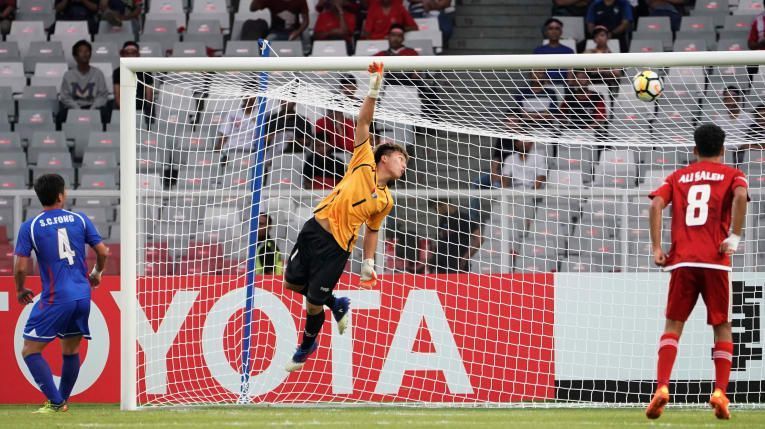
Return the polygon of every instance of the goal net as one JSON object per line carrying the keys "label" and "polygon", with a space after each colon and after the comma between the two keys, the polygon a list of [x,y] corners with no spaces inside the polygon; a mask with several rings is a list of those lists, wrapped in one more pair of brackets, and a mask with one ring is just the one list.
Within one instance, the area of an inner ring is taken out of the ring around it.
{"label": "goal net", "polygon": [[[762,332],[765,228],[760,192],[765,164],[765,73],[765,54],[752,52],[548,56],[389,58],[372,132],[374,144],[390,141],[404,145],[411,156],[405,176],[390,188],[396,204],[383,226],[374,262],[381,281],[371,291],[357,287],[362,257],[358,241],[334,294],[351,297],[352,327],[341,336],[329,315],[318,339],[319,348],[301,371],[290,374],[284,370],[303,332],[304,297],[282,288],[282,274],[299,231],[323,196],[342,178],[353,147],[354,120],[367,89],[369,58],[123,59],[122,172],[123,407],[229,404],[370,404],[549,406],[590,404],[624,406],[645,404],[654,390],[656,358],[669,277],[651,264],[647,196],[671,171],[693,161],[693,129],[702,122],[715,122],[727,132],[725,161],[748,174],[751,197],[742,246],[733,258],[732,293],[734,356],[728,393],[735,406],[762,404],[765,385]],[[686,326],[672,378],[673,404],[702,404],[711,392],[714,375],[711,332],[700,302]],[[664,91],[653,103],[637,100],[631,78],[645,69],[658,73]],[[670,218],[666,210],[662,238],[668,250]]]}

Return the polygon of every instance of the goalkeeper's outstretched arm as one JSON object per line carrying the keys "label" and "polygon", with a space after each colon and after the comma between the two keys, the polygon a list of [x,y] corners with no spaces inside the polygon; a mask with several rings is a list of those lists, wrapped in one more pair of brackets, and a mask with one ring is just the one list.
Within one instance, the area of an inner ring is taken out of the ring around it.
{"label": "goalkeeper's outstretched arm", "polygon": [[368,94],[363,103],[360,110],[355,132],[355,139],[354,146],[357,147],[367,141],[369,137],[369,130],[373,120],[376,101],[382,84],[383,76],[383,63],[372,62],[367,70],[370,72],[370,85]]}

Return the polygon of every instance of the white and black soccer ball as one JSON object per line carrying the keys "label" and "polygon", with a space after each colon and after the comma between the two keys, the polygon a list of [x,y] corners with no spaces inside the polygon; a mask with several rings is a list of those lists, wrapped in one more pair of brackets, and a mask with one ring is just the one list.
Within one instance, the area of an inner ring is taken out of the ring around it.
{"label": "white and black soccer ball", "polygon": [[663,85],[659,77],[655,72],[648,70],[638,73],[633,80],[633,87],[638,98],[643,101],[648,102],[654,101],[663,91]]}

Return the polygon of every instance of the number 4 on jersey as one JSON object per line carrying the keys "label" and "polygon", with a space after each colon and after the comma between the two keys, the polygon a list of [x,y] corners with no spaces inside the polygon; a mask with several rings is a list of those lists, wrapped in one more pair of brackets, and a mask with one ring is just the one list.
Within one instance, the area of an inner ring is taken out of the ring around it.
{"label": "number 4 on jersey", "polygon": [[66,228],[58,229],[58,247],[59,255],[60,259],[67,259],[70,266],[74,264],[75,253],[71,248]]}

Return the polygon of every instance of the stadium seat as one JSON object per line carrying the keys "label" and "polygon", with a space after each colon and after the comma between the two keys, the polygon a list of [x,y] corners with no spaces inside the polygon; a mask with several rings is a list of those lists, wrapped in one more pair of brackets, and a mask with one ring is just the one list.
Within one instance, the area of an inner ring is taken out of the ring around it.
{"label": "stadium seat", "polygon": [[325,56],[338,57],[347,56],[346,43],[340,40],[320,40],[314,42],[311,56],[320,57],[327,57]]}
{"label": "stadium seat", "polygon": [[152,174],[137,174],[137,185],[141,191],[159,191],[163,190],[162,177],[158,175]]}
{"label": "stadium seat", "polygon": [[658,39],[633,39],[630,44],[629,53],[641,53],[664,52],[664,46],[662,41]]}
{"label": "stadium seat", "polygon": [[15,19],[22,21],[40,21],[43,23],[43,27],[47,29],[51,27],[55,21],[55,13],[53,7],[52,9],[53,3],[51,0],[24,0],[15,2],[17,7],[15,14]]}
{"label": "stadium seat", "polygon": [[582,216],[580,220],[581,225],[588,226],[620,226],[622,219],[624,205],[620,200],[608,199],[591,198],[582,205]]}
{"label": "stadium seat", "polygon": [[669,97],[659,97],[658,102],[682,103],[687,106],[689,95],[691,98],[700,96],[705,89],[706,81],[706,76],[704,67],[698,66],[688,66],[686,67],[671,67],[665,79],[664,92]]}
{"label": "stadium seat", "polygon": [[585,174],[592,174],[592,167],[595,154],[595,150],[592,146],[560,144],[559,149],[557,163],[557,168],[561,170],[576,170],[581,171]]}
{"label": "stadium seat", "polygon": [[[387,50],[389,46],[388,42],[385,38],[381,40],[359,40],[356,44],[354,55],[359,56],[373,56],[381,51]],[[404,44],[408,45],[408,41]]]}
{"label": "stadium seat", "polygon": [[[662,184],[672,171],[673,170],[667,169],[657,169],[650,163],[650,169],[646,170],[641,177],[642,178],[642,182],[639,187],[639,188],[652,191],[658,188]],[[676,164],[671,168],[673,168],[680,164]]]}
{"label": "stadium seat", "polygon": [[304,154],[300,153],[294,154],[282,154],[274,158],[272,162],[270,171],[267,178],[268,186],[276,189],[283,188],[295,188],[299,189],[303,187],[303,178],[302,171],[304,160]]}
{"label": "stadium seat", "polygon": [[[258,11],[252,12],[249,11],[249,7],[250,3],[244,2],[240,2],[240,8],[234,17],[234,21],[231,30],[231,41],[236,41],[241,40],[241,35],[242,25],[248,20],[252,20],[263,19],[268,25],[270,28],[271,20],[271,15],[268,9],[262,9]],[[315,13],[309,13],[309,16],[315,16]]]}
{"label": "stadium seat", "polygon": [[43,21],[28,21],[14,20],[11,25],[10,33],[6,37],[6,41],[13,41],[17,42],[22,57],[25,57],[29,49],[30,43],[34,41],[47,41],[47,36]]}
{"label": "stadium seat", "polygon": [[29,52],[24,57],[24,72],[29,73],[34,73],[37,63],[66,63],[66,58],[64,55],[64,49],[60,42],[56,41],[52,42],[40,41],[35,41],[29,44]]}
{"label": "stadium seat", "polygon": [[223,50],[223,38],[221,24],[218,20],[207,16],[203,16],[195,19],[190,19],[184,39],[185,42],[195,42],[202,43],[206,48],[218,51]]}
{"label": "stadium seat", "polygon": [[11,126],[9,120],[8,112],[4,110],[0,109],[0,132],[4,132],[11,131]]}
{"label": "stadium seat", "polygon": [[715,25],[712,16],[686,16],[682,18],[680,29],[680,32],[687,33],[697,33],[706,34],[715,32]]}
{"label": "stadium seat", "polygon": [[44,174],[49,174],[53,173],[61,175],[70,187],[75,183],[75,172],[72,163],[71,157],[68,151],[45,151],[39,153],[36,158],[35,167],[32,168],[32,184],[39,177]]}
{"label": "stadium seat", "polygon": [[191,22],[194,20],[215,20],[218,24],[219,29],[227,31],[231,28],[231,22],[226,0],[193,0],[191,12],[189,16],[189,24],[187,28],[191,29],[192,25]]}
{"label": "stadium seat", "polygon": [[[167,139],[167,137],[150,135],[141,139],[137,152],[137,159],[136,166],[139,173],[149,174],[162,173],[168,165],[170,157],[170,151],[163,149],[168,146],[162,144],[161,146],[159,139]],[[119,136],[115,137],[118,141]]]}
{"label": "stadium seat", "polygon": [[405,43],[406,46],[411,48],[418,52],[419,56],[429,56],[434,55],[434,48],[431,40],[424,39],[415,39],[411,40],[407,40]]}
{"label": "stadium seat", "polygon": [[166,52],[172,48],[173,44],[180,41],[180,35],[177,31],[174,20],[151,20],[147,18],[144,26],[140,44],[142,45],[146,42],[151,42],[158,43],[161,47],[162,57]]}
{"label": "stadium seat", "polygon": [[5,117],[0,117],[0,122],[8,123],[8,115],[16,117],[16,102],[13,95],[13,89],[8,86],[0,86],[0,110],[5,113]]}
{"label": "stadium seat", "polygon": [[[113,209],[109,209],[102,207],[78,207],[74,210],[88,217],[93,223],[98,224],[105,224],[109,222],[113,221]],[[103,231],[103,229],[99,229],[99,231]]]}
{"label": "stadium seat", "polygon": [[[567,247],[566,243],[569,235],[571,225],[565,220],[547,219],[537,218],[532,222],[524,242],[534,246],[539,246],[548,248],[549,250],[543,253],[549,256],[556,255]],[[537,255],[526,255],[529,256],[539,256]]]}
{"label": "stadium seat", "polygon": [[37,160],[39,155],[48,152],[64,152],[69,153],[69,149],[67,145],[64,133],[57,131],[34,131],[29,140],[27,151],[28,161],[34,164]]}
{"label": "stadium seat", "polygon": [[621,271],[621,266],[620,259],[613,255],[599,254],[594,253],[582,256],[570,256],[566,259],[562,260],[560,272],[608,272]]}
{"label": "stadium seat", "polygon": [[[86,145],[87,151],[105,152],[114,152],[115,154],[119,154],[119,132],[92,132],[88,134],[87,147]],[[75,145],[75,158],[82,158],[85,151],[85,147]]]}
{"label": "stadium seat", "polygon": [[762,0],[739,0],[738,6],[736,8],[733,12],[734,15],[757,15],[763,12],[763,4]]}
{"label": "stadium seat", "polygon": [[52,114],[49,110],[19,110],[19,118],[15,129],[20,135],[21,139],[27,141],[31,138],[33,133],[37,131],[47,131],[51,132],[55,130],[55,126]]}
{"label": "stadium seat", "polygon": [[25,173],[12,174],[8,174],[0,173],[0,189],[11,190],[15,190],[26,189],[28,180],[29,172],[23,172]]}
{"label": "stadium seat", "polygon": [[18,100],[18,108],[21,110],[30,110],[35,109],[46,110],[50,110],[54,116],[55,116],[58,111],[59,104],[57,87],[53,86],[27,86]]}
{"label": "stadium seat", "polygon": [[421,102],[416,87],[390,84],[385,86],[380,102],[381,108],[386,108],[408,113],[412,115],[419,115],[421,112]]}
{"label": "stadium seat", "polygon": [[116,183],[113,174],[83,174],[79,179],[79,185],[78,189],[90,189],[92,190],[103,189],[107,190],[112,189],[117,189]]}
{"label": "stadium seat", "polygon": [[116,152],[103,152],[89,151],[84,154],[82,165],[79,170],[79,175],[88,174],[113,174],[115,179],[115,183],[119,183],[119,179],[118,156]]}
{"label": "stadium seat", "polygon": [[585,39],[585,25],[583,17],[557,16],[552,17],[562,22],[563,26],[563,30],[560,38],[570,38],[575,40],[580,41]]}
{"label": "stadium seat", "polygon": [[172,22],[174,26],[172,29],[175,30],[185,26],[186,22],[186,16],[182,0],[153,0],[147,13],[145,16],[147,21],[152,20],[167,20]]}
{"label": "stadium seat", "polygon": [[723,31],[737,31],[749,33],[754,17],[747,15],[731,15],[727,16],[726,15]]}
{"label": "stadium seat", "polygon": [[584,186],[583,172],[578,170],[551,170],[548,174],[548,178],[545,185],[546,188],[552,191],[561,190],[583,188]]}
{"label": "stadium seat", "polygon": [[[135,41],[136,37],[130,32],[109,32],[105,33],[99,33],[94,36],[94,42],[101,43],[111,43],[121,48],[124,43],[128,41]],[[142,46],[144,42],[142,40],[141,44]]]}
{"label": "stadium seat", "polygon": [[441,53],[443,46],[443,37],[441,32],[437,26],[434,28],[430,28],[426,30],[410,31],[405,34],[405,40],[409,41],[416,40],[430,40],[434,49],[435,53]]}
{"label": "stadium seat", "polygon": [[0,152],[22,153],[23,149],[19,135],[17,133],[9,132],[0,132]]}
{"label": "stadium seat", "polygon": [[25,174],[28,169],[27,159],[23,152],[0,152],[0,174],[6,175],[11,174]]}
{"label": "stadium seat", "polygon": [[743,161],[741,165],[741,169],[747,176],[750,186],[754,188],[761,188],[765,187],[765,150],[753,149],[745,151]]}
{"label": "stadium seat", "polygon": [[673,52],[687,52],[708,51],[708,44],[706,39],[702,38],[695,37],[691,38],[690,37],[681,39],[681,38],[676,39],[673,45]]}
{"label": "stadium seat", "polygon": [[18,42],[0,42],[0,62],[17,62],[21,61],[21,56],[19,51]]}
{"label": "stadium seat", "polygon": [[88,27],[88,22],[84,20],[79,21],[57,20],[54,30],[51,34],[51,40],[57,40],[78,38],[77,40],[83,39],[90,41],[90,35]]}
{"label": "stadium seat", "polygon": [[229,57],[257,57],[260,55],[258,46],[251,41],[238,41],[230,40],[226,45],[225,52],[224,56]]}
{"label": "stadium seat", "polygon": [[35,70],[33,75],[31,78],[31,85],[40,87],[49,86],[60,88],[62,83],[63,76],[69,68],[67,64],[63,62],[56,63],[50,62],[39,62],[35,64]]}
{"label": "stadium seat", "polygon": [[204,44],[199,42],[177,42],[173,44],[172,51],[172,57],[207,57],[207,50]]}
{"label": "stadium seat", "polygon": [[61,130],[65,133],[68,140],[74,141],[74,147],[82,147],[89,141],[90,133],[95,131],[100,132],[103,128],[101,121],[100,110],[69,109],[66,119],[62,124]]}
{"label": "stadium seat", "polygon": [[[92,52],[91,63],[97,64],[98,63],[110,63],[113,70],[119,66],[119,52],[122,46],[112,42],[98,42],[93,42],[92,47]],[[111,75],[105,75],[108,86],[111,86]]]}
{"label": "stadium seat", "polygon": [[721,37],[717,43],[717,50],[722,51],[737,51],[748,50],[747,38],[745,36],[741,37]]}
{"label": "stadium seat", "polygon": [[633,39],[644,40],[661,40],[663,44],[664,49],[667,50],[672,47],[673,35],[669,17],[662,16],[650,17],[644,17],[639,18],[637,30],[633,35]]}
{"label": "stadium seat", "polygon": [[140,44],[140,48],[139,52],[141,57],[163,57],[167,54],[161,43],[157,42],[153,42],[141,40]]}
{"label": "stadium seat", "polygon": [[24,75],[23,64],[22,62],[0,62],[0,74],[3,78],[2,82],[3,86],[11,87],[14,93],[21,93],[26,85],[26,76]]}
{"label": "stadium seat", "polygon": [[729,4],[728,0],[696,0],[695,2],[694,11],[712,14],[717,14],[719,13],[728,14],[729,8]]}
{"label": "stadium seat", "polygon": [[[714,31],[708,32],[692,32],[680,31],[676,33],[676,41],[688,40],[692,41],[697,40],[703,40],[705,44],[707,50],[716,50],[717,35]],[[689,45],[682,49],[691,50],[695,49]]]}
{"label": "stadium seat", "polygon": [[611,188],[631,188],[636,187],[637,169],[634,151],[626,150],[607,150],[602,153],[600,162],[596,165],[593,186],[599,186]]}
{"label": "stadium seat", "polygon": [[271,50],[271,56],[286,57],[299,57],[303,56],[303,47],[301,41],[274,41],[270,42]]}
{"label": "stadium seat", "polygon": [[218,188],[219,172],[217,166],[212,166],[198,167],[194,166],[186,167],[179,167],[178,174],[178,179],[176,185],[176,189],[181,192],[195,190],[208,190]]}
{"label": "stadium seat", "polygon": [[106,34],[123,34],[130,37],[134,39],[133,26],[129,23],[126,25],[116,26],[112,24],[108,21],[104,19],[99,22],[98,32],[97,34],[105,35]]}

